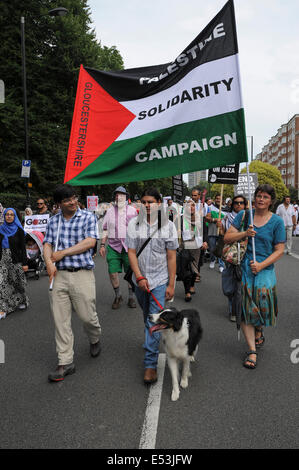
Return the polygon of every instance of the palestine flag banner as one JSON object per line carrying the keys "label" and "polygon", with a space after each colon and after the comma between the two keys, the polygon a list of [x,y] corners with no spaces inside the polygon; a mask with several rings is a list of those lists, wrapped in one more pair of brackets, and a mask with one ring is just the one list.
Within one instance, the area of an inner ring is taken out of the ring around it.
{"label": "palestine flag banner", "polygon": [[74,185],[92,185],[146,180],[165,177],[247,161],[247,151],[244,113],[241,96],[237,40],[233,0],[229,0],[215,17],[194,40],[174,61],[167,64],[112,72],[100,71],[81,66],[78,84],[64,181]]}

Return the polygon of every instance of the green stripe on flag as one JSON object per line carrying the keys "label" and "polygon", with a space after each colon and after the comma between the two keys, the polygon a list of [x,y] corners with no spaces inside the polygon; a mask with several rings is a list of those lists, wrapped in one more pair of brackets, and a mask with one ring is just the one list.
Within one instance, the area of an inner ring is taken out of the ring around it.
{"label": "green stripe on flag", "polygon": [[147,180],[172,176],[178,174],[188,173],[214,167],[244,162],[248,161],[244,114],[244,109],[191,122],[156,131],[130,139],[115,142],[91,164],[76,177],[67,183],[74,185],[94,185]]}

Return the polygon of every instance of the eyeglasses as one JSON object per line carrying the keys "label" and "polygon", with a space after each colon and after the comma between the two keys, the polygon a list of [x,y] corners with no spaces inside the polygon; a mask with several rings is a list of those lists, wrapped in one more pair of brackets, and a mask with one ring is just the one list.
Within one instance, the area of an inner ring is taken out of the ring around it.
{"label": "eyeglasses", "polygon": [[265,195],[261,195],[259,194],[254,197],[257,199],[262,199],[267,200],[271,199],[271,196]]}
{"label": "eyeglasses", "polygon": [[234,201],[234,204],[238,205],[242,205],[246,203],[243,201]]}
{"label": "eyeglasses", "polygon": [[37,205],[43,205],[44,203],[45,202],[41,202],[39,203],[38,201]]}
{"label": "eyeglasses", "polygon": [[74,196],[70,198],[63,199],[61,202],[65,204],[77,202],[75,201],[78,201],[78,197],[76,196]]}

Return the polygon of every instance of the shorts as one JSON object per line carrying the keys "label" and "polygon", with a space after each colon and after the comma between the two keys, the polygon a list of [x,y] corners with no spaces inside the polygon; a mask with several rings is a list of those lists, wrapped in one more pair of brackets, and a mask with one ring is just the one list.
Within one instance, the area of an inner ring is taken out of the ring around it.
{"label": "shorts", "polygon": [[128,254],[124,248],[123,248],[121,253],[118,252],[112,248],[108,245],[107,248],[107,254],[106,258],[108,265],[108,270],[109,274],[116,273],[116,272],[121,273],[123,269],[124,271],[125,273],[130,265],[128,257]]}

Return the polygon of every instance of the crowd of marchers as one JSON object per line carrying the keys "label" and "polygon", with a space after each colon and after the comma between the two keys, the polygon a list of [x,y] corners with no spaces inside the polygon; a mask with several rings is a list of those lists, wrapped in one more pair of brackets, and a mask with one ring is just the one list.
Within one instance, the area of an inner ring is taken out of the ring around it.
{"label": "crowd of marchers", "polygon": [[[18,309],[26,311],[29,307],[27,284],[30,271],[35,270],[34,263],[41,263],[48,275],[50,284],[49,302],[54,321],[56,349],[58,358],[57,367],[47,375],[50,382],[59,382],[75,371],[71,318],[73,309],[82,320],[90,347],[90,355],[95,358],[101,351],[101,328],[96,307],[96,283],[94,272],[96,254],[105,258],[113,296],[112,309],[119,309],[124,301],[124,294],[121,290],[120,276],[124,273],[127,281],[127,304],[129,308],[140,308],[143,314],[145,329],[144,352],[144,383],[151,384],[157,380],[157,365],[159,352],[160,332],[150,333],[151,323],[150,315],[163,309],[166,302],[173,299],[177,282],[183,282],[185,303],[192,302],[196,308],[196,284],[202,281],[202,266],[207,261],[211,270],[218,269],[222,277],[223,292],[227,299],[228,318],[234,322],[239,318],[248,349],[243,366],[253,370],[257,364],[257,351],[265,342],[264,327],[275,326],[278,314],[275,263],[284,253],[291,254],[293,235],[299,235],[298,204],[292,204],[289,195],[278,206],[273,186],[265,184],[257,187],[251,205],[242,194],[225,200],[223,205],[220,194],[207,199],[197,188],[181,205],[169,198],[163,198],[157,189],[149,187],[132,201],[125,187],[120,186],[115,189],[110,203],[100,204],[96,212],[89,211],[79,202],[74,186],[58,185],[53,195],[54,205],[50,210],[45,198],[37,198],[35,212],[28,206],[23,213],[10,207],[4,209],[0,203],[0,320]],[[236,279],[236,269],[219,252],[220,241],[230,246],[246,239],[246,249],[243,259],[239,261],[240,275]],[[24,218],[36,214],[50,214],[45,234],[24,230]]]}

